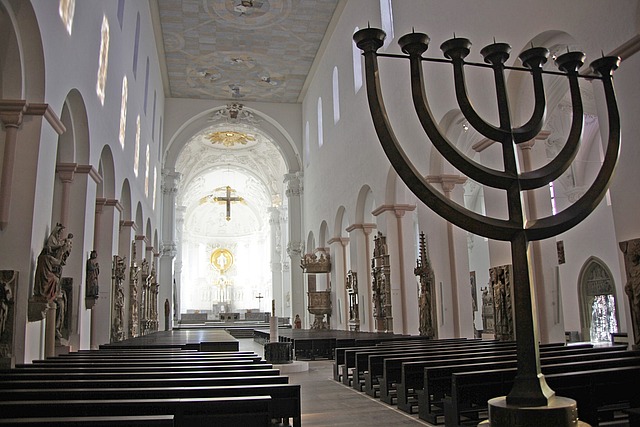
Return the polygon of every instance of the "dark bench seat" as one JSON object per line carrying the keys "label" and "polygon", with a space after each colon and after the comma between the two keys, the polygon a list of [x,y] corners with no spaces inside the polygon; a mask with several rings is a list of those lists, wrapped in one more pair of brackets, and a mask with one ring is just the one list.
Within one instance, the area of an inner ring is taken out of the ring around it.
{"label": "dark bench seat", "polygon": [[[544,373],[547,384],[560,396],[576,400],[579,419],[593,426],[599,425],[599,412],[611,405],[618,409],[622,407],[637,407],[640,403],[640,395],[634,391],[640,381],[640,359],[638,364],[631,366],[622,366],[576,371],[569,364],[559,365],[549,373]],[[508,394],[513,384],[517,368],[481,371],[453,373],[451,395],[444,399],[445,423],[446,427],[455,427],[472,424],[477,425],[478,421],[486,412],[489,399]],[[561,372],[564,367],[565,372]]]}
{"label": "dark bench seat", "polygon": [[136,415],[132,416],[90,416],[82,417],[78,416],[74,417],[53,417],[43,418],[33,417],[0,419],[0,426],[40,427],[44,426],[51,427],[85,427],[89,425],[92,427],[174,427],[174,415]]}
{"label": "dark bench seat", "polygon": [[5,419],[32,417],[46,418],[55,417],[68,417],[70,413],[76,416],[115,416],[156,415],[173,415],[175,427],[201,427],[215,425],[238,425],[256,427],[270,426],[271,414],[271,398],[267,395],[214,398],[186,398],[140,399],[136,398],[100,400],[65,400],[61,399],[16,401],[0,401],[0,417]]}

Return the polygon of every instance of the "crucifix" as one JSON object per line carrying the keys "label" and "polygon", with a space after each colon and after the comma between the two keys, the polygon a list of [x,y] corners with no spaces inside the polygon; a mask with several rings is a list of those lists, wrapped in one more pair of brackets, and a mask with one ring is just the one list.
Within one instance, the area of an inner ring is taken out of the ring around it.
{"label": "crucifix", "polygon": [[231,196],[231,193],[236,190],[232,190],[230,186],[226,186],[226,196],[217,196],[212,199],[217,202],[222,202],[226,203],[226,220],[230,222],[231,216],[230,208],[232,202],[242,202],[244,199],[238,196]]}
{"label": "crucifix", "polygon": [[261,299],[262,299],[265,297],[260,294],[262,293],[259,293],[256,297],[259,301],[259,310],[261,310]]}

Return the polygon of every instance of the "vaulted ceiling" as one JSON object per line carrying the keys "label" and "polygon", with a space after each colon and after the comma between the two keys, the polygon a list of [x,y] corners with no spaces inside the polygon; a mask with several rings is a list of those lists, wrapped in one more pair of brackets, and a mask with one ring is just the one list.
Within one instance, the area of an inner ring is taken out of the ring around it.
{"label": "vaulted ceiling", "polygon": [[242,101],[282,102],[289,103],[298,102],[307,77],[339,0],[157,0],[169,88],[168,97],[215,99]]}

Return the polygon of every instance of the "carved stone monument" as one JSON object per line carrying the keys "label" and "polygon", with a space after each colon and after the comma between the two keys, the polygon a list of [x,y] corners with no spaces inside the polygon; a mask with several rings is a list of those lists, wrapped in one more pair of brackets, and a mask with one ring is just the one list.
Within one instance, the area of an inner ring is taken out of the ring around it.
{"label": "carved stone monument", "polygon": [[128,337],[131,338],[139,336],[140,332],[139,323],[139,300],[138,293],[139,295],[138,284],[140,272],[136,259],[135,240],[132,243],[132,258],[129,273],[129,285],[130,289],[129,300],[129,333]]}
{"label": "carved stone monument", "polygon": [[[331,269],[330,257],[321,250],[313,254],[306,254],[301,260],[301,267],[307,276],[308,286],[308,311],[315,316],[314,321],[311,327],[312,330],[323,329],[329,329],[329,322],[325,320],[325,315],[330,316],[332,312],[331,299],[331,292],[329,278],[330,269]],[[321,290],[316,290],[316,275],[323,274],[327,280],[327,289]]]}
{"label": "carved stone monument", "polygon": [[490,292],[492,296],[494,325],[494,332],[495,338],[501,341],[512,341],[515,339],[514,332],[513,297],[511,278],[511,265],[502,265],[504,266],[493,267],[489,269],[490,281]]}
{"label": "carved stone monument", "polygon": [[379,231],[377,235],[374,239],[374,251],[371,264],[372,270],[372,285],[373,315],[377,332],[393,332],[393,323],[391,299],[390,280],[390,271],[389,256],[387,251],[386,238]]}
{"label": "carved stone monument", "polygon": [[56,345],[65,347],[69,345],[69,340],[71,328],[71,309],[73,306],[73,278],[67,277],[63,277],[60,282],[60,290],[55,300],[56,308]]}
{"label": "carved stone monument", "polygon": [[92,309],[99,296],[99,264],[97,260],[97,253],[94,249],[90,254],[90,255],[86,263],[86,277],[85,300],[86,309]]}
{"label": "carved stone monument", "polygon": [[349,269],[346,279],[346,289],[348,298],[349,310],[349,317],[348,322],[349,330],[358,332],[360,330],[359,307],[358,297],[359,299],[358,288],[357,273]]}
{"label": "carved stone monument", "polygon": [[486,286],[488,287],[481,288],[482,294],[482,311],[483,329],[483,333],[492,334],[495,332],[494,325],[494,311],[493,294],[490,290],[490,285]]}
{"label": "carved stone monument", "polygon": [[118,255],[114,255],[112,265],[112,279],[113,299],[111,329],[111,342],[118,342],[124,340],[125,336],[124,330],[125,310],[125,295],[124,284],[126,277],[126,269],[125,258]]}
{"label": "carved stone monument", "polygon": [[621,242],[619,244],[624,256],[626,276],[625,292],[629,300],[629,305],[631,310],[632,328],[634,340],[633,343],[633,349],[640,349],[640,238]]}
{"label": "carved stone monument", "polygon": [[419,277],[419,287],[418,291],[419,301],[419,335],[431,338],[435,338],[437,334],[437,322],[433,321],[436,317],[435,296],[435,276],[429,260],[427,246],[424,233],[420,233],[419,251],[420,256],[417,260],[417,264],[414,270],[414,274]]}
{"label": "carved stone monument", "polygon": [[13,270],[2,270],[0,273],[0,368],[6,369],[15,367],[15,362],[13,344],[15,316],[15,299],[18,276],[18,272]]}

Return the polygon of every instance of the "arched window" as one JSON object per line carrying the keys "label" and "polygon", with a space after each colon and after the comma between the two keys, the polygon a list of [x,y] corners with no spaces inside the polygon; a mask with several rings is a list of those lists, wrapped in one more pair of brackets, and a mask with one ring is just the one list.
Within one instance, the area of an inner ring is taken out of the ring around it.
{"label": "arched window", "polygon": [[152,196],[152,210],[155,210],[156,201],[156,197],[157,177],[157,167],[158,166],[154,167],[153,183]]}
{"label": "arched window", "polygon": [[123,27],[124,10],[124,6],[125,0],[118,0],[117,13],[117,17],[119,24],[121,30]]}
{"label": "arched window", "polygon": [[337,124],[340,119],[340,110],[339,87],[339,79],[337,66],[334,66],[333,73],[332,81],[333,85],[332,84],[333,94],[333,109],[334,125]]}
{"label": "arched window", "polygon": [[323,121],[322,102],[322,98],[320,97],[318,98],[317,109],[317,123],[318,129],[317,127],[318,137],[318,147],[322,147],[324,141],[323,140]]}
{"label": "arched window", "polygon": [[101,43],[99,59],[99,64],[97,78],[96,92],[102,105],[104,106],[105,90],[107,74],[109,43],[109,24],[106,16],[103,16],[101,31]]}
{"label": "arched window", "polygon": [[382,30],[386,33],[386,37],[383,45],[383,49],[386,49],[394,38],[394,33],[393,18],[391,0],[380,0],[380,10],[381,16]]}
{"label": "arched window", "polygon": [[134,150],[134,173],[136,177],[138,176],[139,164],[140,137],[141,130],[140,115],[137,116],[136,125],[136,130]]}
{"label": "arched window", "polygon": [[133,66],[133,70],[134,78],[137,79],[137,74],[138,52],[139,48],[140,30],[140,16],[139,12],[137,13],[135,31],[134,47]]}
{"label": "arched window", "polygon": [[149,197],[149,173],[150,159],[150,155],[149,144],[146,145],[145,164],[145,182],[144,186],[145,190],[145,197]]}
{"label": "arched window", "polygon": [[75,0],[59,0],[59,14],[65,27],[65,28],[69,35],[71,35],[74,15],[75,9]]}
{"label": "arched window", "polygon": [[309,125],[309,121],[306,121],[305,126],[305,135],[304,139],[305,147],[305,165],[307,166],[309,165],[310,155],[310,140],[309,142],[310,136]]}
{"label": "arched window", "polygon": [[120,117],[119,136],[119,141],[122,148],[124,148],[125,144],[126,130],[127,100],[128,96],[128,81],[126,75],[125,75],[122,82],[121,105]]}
{"label": "arched window", "polygon": [[582,332],[582,340],[589,340],[593,342],[611,342],[611,333],[618,332],[618,321],[615,285],[611,273],[605,264],[595,257],[591,257],[585,264],[581,270],[579,282],[580,311]]}
{"label": "arched window", "polygon": [[[352,56],[353,62],[354,84],[354,89],[356,93],[359,91],[362,86],[363,82],[362,71],[362,63],[361,52],[359,48],[352,42]],[[359,27],[355,27],[354,33],[359,31]]]}
{"label": "arched window", "polygon": [[146,61],[145,82],[143,111],[144,110],[145,116],[147,113],[147,109],[148,91],[149,79],[150,65],[149,56],[148,58],[147,56]]}

